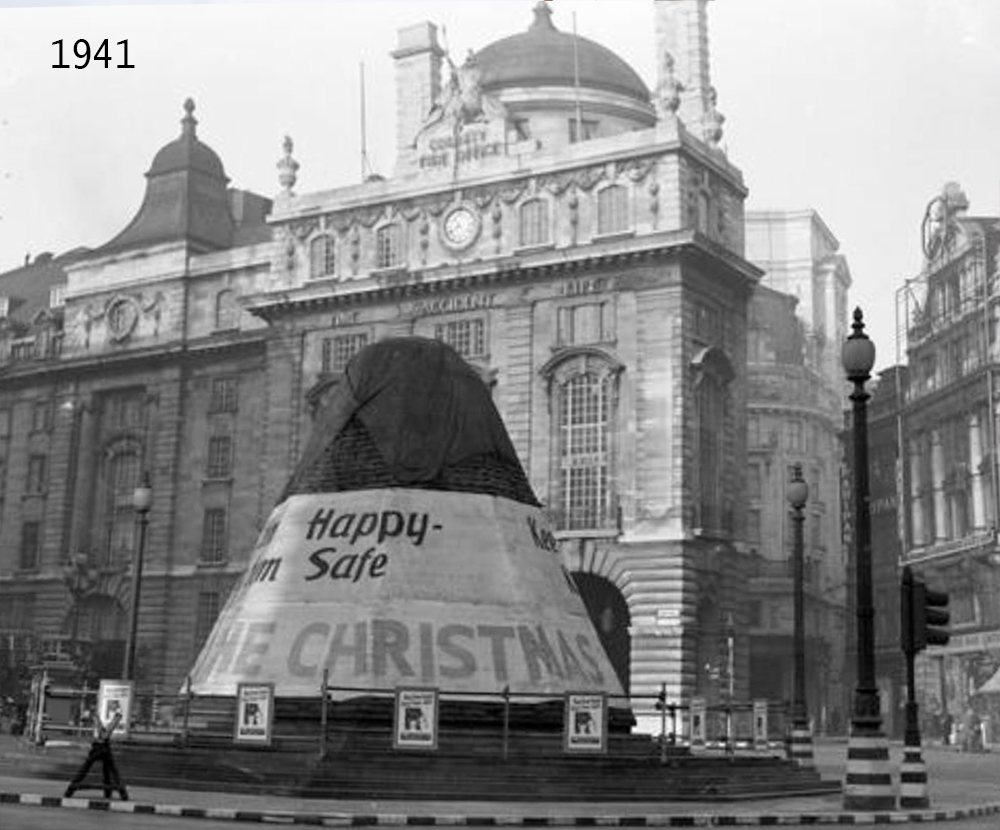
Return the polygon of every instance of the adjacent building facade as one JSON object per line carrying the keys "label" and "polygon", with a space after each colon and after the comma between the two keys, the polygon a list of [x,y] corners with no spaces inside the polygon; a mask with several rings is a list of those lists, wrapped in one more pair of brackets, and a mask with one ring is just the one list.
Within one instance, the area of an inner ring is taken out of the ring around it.
{"label": "adjacent building facade", "polygon": [[899,350],[909,365],[898,429],[901,561],[931,586],[949,592],[952,639],[947,646],[930,648],[918,658],[918,693],[923,710],[961,722],[973,711],[997,717],[997,696],[983,690],[1000,669],[1000,548],[998,544],[998,413],[997,366],[1000,361],[1000,295],[997,290],[1000,219],[968,214],[969,202],[958,184],[950,183],[927,206],[922,227],[924,270],[898,290]]}
{"label": "adjacent building facade", "polygon": [[850,272],[836,239],[815,210],[747,212],[747,257],[766,272],[751,301],[748,340],[748,509],[747,542],[755,566],[750,584],[751,692],[754,697],[791,700],[793,685],[793,640],[792,529],[787,494],[794,466],[799,464],[810,491],[804,513],[805,597],[807,705],[817,729],[838,732],[846,726],[845,629],[846,563],[842,535],[840,477],[843,377],[839,354],[844,335]]}

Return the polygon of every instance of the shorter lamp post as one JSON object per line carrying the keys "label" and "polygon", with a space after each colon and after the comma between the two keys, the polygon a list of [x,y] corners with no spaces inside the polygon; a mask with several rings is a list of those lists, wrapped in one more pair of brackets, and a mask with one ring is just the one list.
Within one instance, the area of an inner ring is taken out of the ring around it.
{"label": "shorter lamp post", "polygon": [[793,477],[787,492],[787,498],[792,509],[793,540],[794,654],[794,667],[792,713],[792,731],[789,752],[790,759],[802,766],[813,766],[812,736],[809,724],[805,687],[804,581],[804,553],[803,528],[804,520],[803,509],[808,499],[809,487],[802,477],[801,464],[795,464],[793,472]]}
{"label": "shorter lamp post", "polygon": [[147,471],[133,493],[133,507],[136,514],[139,531],[138,545],[135,550],[132,571],[131,598],[128,635],[123,674],[125,680],[132,680],[135,668],[135,657],[139,608],[145,543],[148,523],[148,515],[152,502],[152,491]]}

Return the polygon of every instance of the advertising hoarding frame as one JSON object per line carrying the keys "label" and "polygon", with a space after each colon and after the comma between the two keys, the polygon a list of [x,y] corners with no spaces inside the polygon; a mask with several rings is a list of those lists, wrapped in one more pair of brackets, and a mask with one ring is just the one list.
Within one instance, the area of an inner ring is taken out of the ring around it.
{"label": "advertising hoarding frame", "polygon": [[[436,751],[438,747],[439,719],[439,689],[435,687],[397,687],[395,697],[393,731],[393,749],[398,750],[413,750]],[[426,728],[422,728],[422,724],[426,724]]]}
{"label": "advertising hoarding frame", "polygon": [[132,706],[134,698],[134,684],[132,680],[101,679],[99,689],[97,705],[97,711],[101,724],[106,728],[113,720],[116,714],[120,712],[121,719],[110,736],[116,738],[128,738],[132,719]]}
{"label": "advertising hoarding frame", "polygon": [[[274,696],[275,688],[273,683],[241,683],[237,685],[236,714],[234,725],[234,743],[262,746],[270,746],[272,739],[274,716]],[[263,712],[261,705],[263,701]]]}
{"label": "advertising hoarding frame", "polygon": [[564,737],[564,748],[566,752],[579,753],[603,753],[607,751],[607,736],[608,716],[607,695],[599,692],[569,692],[565,694]]}

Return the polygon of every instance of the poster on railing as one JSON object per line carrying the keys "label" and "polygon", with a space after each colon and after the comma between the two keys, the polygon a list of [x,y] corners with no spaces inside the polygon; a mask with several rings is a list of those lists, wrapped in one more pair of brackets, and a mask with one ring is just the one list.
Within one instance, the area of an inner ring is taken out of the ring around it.
{"label": "poster on railing", "polygon": [[237,689],[237,707],[235,723],[235,742],[240,743],[267,745],[271,743],[274,709],[274,685],[270,683],[240,683]]}
{"label": "poster on railing", "polygon": [[691,723],[691,738],[690,742],[692,746],[706,746],[708,729],[707,722],[707,703],[705,697],[696,697],[692,698],[690,711]]}
{"label": "poster on railing", "polygon": [[111,736],[117,738],[128,738],[132,716],[133,686],[132,681],[123,680],[101,679],[99,688],[97,714],[103,726],[111,725],[117,714],[121,716]]}
{"label": "poster on railing", "polygon": [[568,752],[604,752],[606,748],[607,715],[606,698],[603,694],[579,693],[568,693],[565,697],[565,711],[564,726],[565,748]]}
{"label": "poster on railing", "polygon": [[394,749],[436,750],[438,743],[438,689],[410,688],[400,688],[396,690],[395,703],[394,732]]}
{"label": "poster on railing", "polygon": [[758,699],[753,701],[754,735],[754,747],[758,750],[765,750],[769,748],[768,701],[765,699]]}

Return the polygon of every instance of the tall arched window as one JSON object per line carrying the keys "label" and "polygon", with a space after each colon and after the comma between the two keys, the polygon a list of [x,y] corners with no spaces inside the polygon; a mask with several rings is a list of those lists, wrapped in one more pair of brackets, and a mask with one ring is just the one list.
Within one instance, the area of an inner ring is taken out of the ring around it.
{"label": "tall arched window", "polygon": [[524,202],[521,206],[519,216],[519,245],[526,246],[544,244],[550,241],[550,233],[547,202],[542,199],[536,198]]}
{"label": "tall arched window", "polygon": [[617,233],[625,231],[629,229],[627,193],[626,188],[620,185],[611,185],[600,190],[598,194],[598,235]]}
{"label": "tall arched window", "polygon": [[310,241],[310,278],[314,279],[335,276],[336,272],[336,249],[334,236],[328,234],[321,234]]}
{"label": "tall arched window", "polygon": [[552,424],[552,451],[549,507],[558,528],[564,530],[609,530],[617,527],[617,499],[614,491],[617,379],[620,366],[599,350],[591,349],[567,357],[560,355],[558,364],[544,369],[550,380]]}
{"label": "tall arched window", "polygon": [[725,458],[724,445],[727,423],[726,410],[727,388],[734,375],[731,365],[721,350],[714,346],[700,350],[693,363],[695,371],[694,394],[697,450],[694,477],[696,483],[695,526],[708,535],[731,534],[733,530],[732,506],[725,487]]}
{"label": "tall arched window", "polygon": [[140,480],[141,461],[138,453],[132,445],[112,449],[106,458],[104,468],[105,552],[105,564],[111,567],[121,567],[130,561],[134,545],[135,515],[133,504],[133,493]]}

